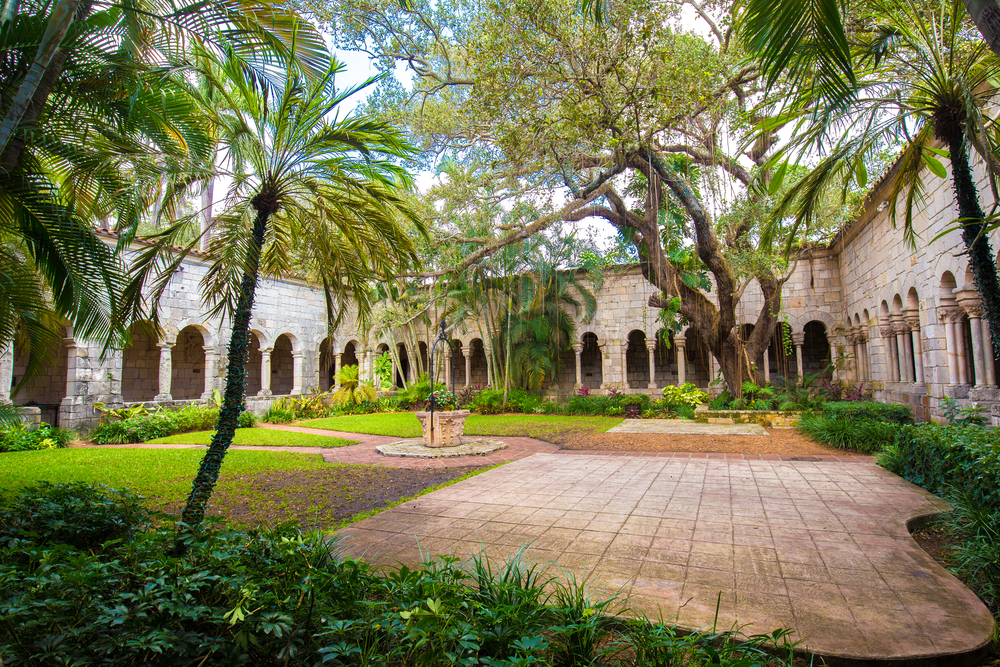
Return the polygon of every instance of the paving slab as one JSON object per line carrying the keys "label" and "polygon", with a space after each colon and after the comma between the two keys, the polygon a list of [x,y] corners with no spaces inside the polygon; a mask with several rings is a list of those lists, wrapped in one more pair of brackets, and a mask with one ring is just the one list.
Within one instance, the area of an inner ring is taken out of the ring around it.
{"label": "paving slab", "polygon": [[708,436],[717,435],[733,436],[738,435],[769,436],[767,430],[759,424],[734,424],[700,423],[684,420],[650,419],[628,419],[606,431],[607,433],[704,435]]}
{"label": "paving slab", "polygon": [[832,663],[959,664],[980,654],[989,642],[994,620],[980,600],[922,550],[910,536],[907,521],[946,509],[946,502],[860,458],[853,462],[629,457],[625,456],[537,454],[400,505],[341,530],[347,551],[377,564],[419,563],[421,550],[465,556],[481,553],[500,560],[527,544],[527,557],[590,580],[601,589],[626,596],[635,610],[694,629],[712,625],[717,609],[720,628],[738,625],[746,635],[789,627],[805,649],[826,657]]}

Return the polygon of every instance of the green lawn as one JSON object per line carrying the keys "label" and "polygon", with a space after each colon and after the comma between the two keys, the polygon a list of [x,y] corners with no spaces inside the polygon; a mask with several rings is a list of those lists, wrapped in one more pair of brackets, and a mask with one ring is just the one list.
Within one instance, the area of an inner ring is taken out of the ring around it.
{"label": "green lawn", "polygon": [[[256,446],[317,447],[329,448],[353,445],[359,441],[320,435],[273,430],[262,428],[242,428],[236,430],[233,445]],[[185,433],[147,441],[152,444],[182,444],[209,445],[215,431],[201,431]]]}
{"label": "green lawn", "polygon": [[[622,418],[551,415],[500,415],[494,416],[472,415],[466,421],[464,433],[469,435],[488,436],[530,437],[558,444],[573,436],[601,433],[622,422]],[[298,424],[307,427],[349,432],[402,437],[419,437],[421,433],[419,420],[411,413],[381,414],[345,416],[306,421]]]}
{"label": "green lawn", "polygon": [[[191,489],[191,484],[204,453],[200,450],[175,450],[120,448],[109,449],[93,448],[62,449],[0,454],[0,489],[11,490],[45,481],[55,483],[75,482],[100,483],[119,488],[128,487],[155,501],[154,505],[165,506],[182,501]],[[241,478],[258,473],[277,471],[316,471],[328,466],[319,455],[269,451],[235,450],[229,452],[224,461],[219,488],[239,487]]]}

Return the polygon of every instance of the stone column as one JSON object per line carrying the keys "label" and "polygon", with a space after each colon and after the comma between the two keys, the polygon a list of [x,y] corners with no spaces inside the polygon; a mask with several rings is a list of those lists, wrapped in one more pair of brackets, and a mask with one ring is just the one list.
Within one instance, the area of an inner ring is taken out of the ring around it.
{"label": "stone column", "polygon": [[291,395],[301,395],[303,390],[302,381],[302,368],[303,356],[301,352],[292,352],[293,368],[293,383],[291,391]]}
{"label": "stone column", "polygon": [[957,342],[955,317],[952,311],[945,309],[939,311],[939,317],[945,326],[947,355],[949,376],[948,379],[948,384],[953,386],[960,383],[960,379],[957,350]]}
{"label": "stone column", "polygon": [[583,346],[582,342],[573,342],[573,348],[575,355],[575,375],[576,379],[575,386],[577,390],[582,387],[582,366],[581,357]]}
{"label": "stone column", "polygon": [[885,355],[887,367],[887,381],[895,383],[899,381],[898,368],[898,359],[896,349],[896,340],[893,326],[884,326],[879,329],[885,345]]}
{"label": "stone column", "polygon": [[860,381],[860,362],[859,345],[855,328],[848,328],[845,333],[845,337],[848,344],[853,363],[848,369],[853,369],[853,381]]}
{"label": "stone column", "polygon": [[898,371],[897,376],[899,382],[909,383],[913,381],[906,346],[906,339],[909,338],[909,329],[901,319],[896,319],[893,324],[893,329],[895,333],[895,347]]}
{"label": "stone column", "polygon": [[870,372],[867,345],[868,334],[862,329],[857,336],[859,344],[859,382],[863,382],[870,378]]}
{"label": "stone column", "polygon": [[796,349],[797,375],[800,380],[804,377],[804,361],[803,356],[804,336],[804,332],[797,333],[792,333],[791,336],[793,343]]}
{"label": "stone column", "polygon": [[985,351],[983,339],[983,329],[982,325],[984,309],[978,299],[960,298],[959,303],[969,318],[972,343],[972,353],[975,376],[975,387],[982,387],[987,384],[985,358]]}
{"label": "stone column", "polygon": [[13,382],[14,350],[14,343],[9,343],[0,356],[0,402],[7,403],[11,401],[11,391]]}
{"label": "stone column", "polygon": [[709,383],[711,387],[711,382],[715,381],[718,373],[718,362],[716,358],[712,352],[709,352],[709,370],[710,374]]}
{"label": "stone column", "polygon": [[657,389],[657,385],[655,379],[655,360],[656,342],[655,339],[651,341],[647,339],[646,344],[648,355],[650,380],[647,386],[648,389],[653,390]]}
{"label": "stone column", "polygon": [[451,367],[452,353],[450,345],[444,349],[444,381],[450,391],[452,384],[452,369]]}
{"label": "stone column", "polygon": [[995,351],[992,343],[988,320],[984,319],[981,320],[982,335],[984,350],[984,360],[986,372],[986,382],[988,386],[996,386],[995,359]]}
{"label": "stone column", "polygon": [[215,383],[217,374],[218,360],[219,356],[214,347],[208,346],[203,346],[205,357],[204,391],[201,399],[206,400],[210,399],[215,388]]}
{"label": "stone column", "polygon": [[266,397],[271,396],[271,357],[272,347],[268,347],[261,349],[261,388],[257,396]]}
{"label": "stone column", "polygon": [[465,380],[464,387],[467,388],[471,385],[471,365],[472,353],[473,351],[471,345],[463,349],[465,361]]}
{"label": "stone column", "polygon": [[[159,387],[158,394],[154,397],[154,401],[172,401],[171,391],[172,369],[172,355],[171,351],[174,343],[162,341],[158,344],[160,351],[159,376]],[[71,387],[67,386],[67,396],[75,395],[70,392]],[[75,386],[71,388],[75,391]]]}
{"label": "stone column", "polygon": [[922,385],[925,381],[924,367],[923,360],[921,330],[919,317],[918,313],[914,313],[906,318],[906,324],[910,327],[911,337],[911,341],[915,371],[915,382]]}
{"label": "stone column", "polygon": [[486,351],[487,361],[487,385],[492,386],[494,381],[493,374],[493,353],[492,348],[490,342],[490,346],[484,345],[484,350]]}
{"label": "stone column", "polygon": [[332,370],[334,371],[333,376],[333,386],[334,390],[339,389],[339,382],[337,379],[337,372],[343,368],[343,362],[344,352],[336,353],[331,355]]}
{"label": "stone column", "polygon": [[622,342],[618,349],[620,353],[619,355],[620,359],[621,379],[622,389],[629,389],[630,385],[627,373],[627,360],[628,340]]}
{"label": "stone column", "polygon": [[392,361],[390,383],[390,387],[395,387],[396,380],[397,374],[397,366],[396,361],[394,357],[392,357]]}
{"label": "stone column", "polygon": [[835,339],[831,338],[828,340],[831,360],[831,364],[833,367],[831,380],[836,383],[839,379],[838,354],[837,345]]}
{"label": "stone column", "polygon": [[686,382],[686,355],[685,351],[686,345],[686,339],[682,336],[676,336],[675,341],[677,362],[678,374],[678,387]]}
{"label": "stone column", "polygon": [[967,385],[971,383],[968,374],[968,364],[964,333],[964,324],[959,313],[956,319],[955,324],[956,346],[957,350],[959,376],[960,384]]}

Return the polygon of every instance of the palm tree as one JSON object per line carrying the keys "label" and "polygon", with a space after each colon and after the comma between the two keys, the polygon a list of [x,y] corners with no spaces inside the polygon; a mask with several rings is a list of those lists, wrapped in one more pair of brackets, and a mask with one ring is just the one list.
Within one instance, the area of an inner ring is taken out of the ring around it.
{"label": "palm tree", "polygon": [[336,378],[339,389],[333,394],[333,401],[345,407],[364,402],[372,402],[377,398],[376,390],[372,385],[361,382],[359,378],[359,365],[349,365],[341,368],[338,372]]}
{"label": "palm tree", "polygon": [[[841,85],[806,85],[811,67],[817,80],[826,80],[814,68],[823,69],[812,60],[820,47],[807,48],[802,62],[792,58],[790,67],[803,82],[776,116],[766,121],[765,134],[785,124],[797,123],[798,133],[775,161],[833,143],[811,173],[787,191],[775,214],[776,226],[789,211],[796,215],[795,225],[809,226],[817,212],[823,193],[833,188],[866,187],[868,166],[873,155],[905,143],[891,180],[890,215],[895,223],[896,202],[904,196],[904,236],[912,246],[917,242],[912,227],[913,206],[924,192],[920,172],[925,167],[942,178],[948,174],[937,156],[949,156],[962,233],[976,284],[989,322],[994,349],[1000,350],[1000,286],[991,246],[985,234],[984,216],[970,166],[969,149],[974,149],[983,160],[996,199],[1000,163],[995,156],[997,116],[992,82],[1000,75],[1000,60],[983,42],[968,38],[966,10],[960,1],[934,2],[927,0],[876,0],[854,7],[856,29],[851,36],[851,79],[841,78]],[[782,66],[790,41],[780,48],[764,39],[781,36],[779,32],[762,31],[758,24],[744,22],[740,29],[760,41],[749,41],[766,69]],[[802,38],[814,46],[826,38],[815,32]],[[786,167],[776,168],[772,191]],[[776,25],[784,25],[785,14],[773,18]],[[948,148],[946,152],[937,147],[936,140]]]}
{"label": "palm tree", "polygon": [[[370,309],[370,281],[393,281],[396,273],[414,264],[417,258],[409,230],[424,231],[401,197],[412,184],[409,174],[394,161],[412,156],[412,150],[393,127],[362,115],[339,119],[337,106],[357,88],[338,94],[333,80],[342,67],[333,60],[326,75],[312,81],[288,68],[281,81],[263,81],[249,75],[239,63],[225,59],[201,74],[216,80],[227,104],[214,112],[233,182],[226,201],[226,213],[215,221],[209,252],[212,262],[202,284],[205,299],[214,314],[224,314],[232,323],[226,386],[217,430],[200,466],[181,518],[189,527],[200,523],[234,434],[243,403],[250,320],[259,276],[274,278],[295,273],[308,276],[325,288],[330,327],[336,327],[350,301],[356,302],[362,321]],[[177,224],[159,236],[156,243],[136,262],[134,285],[142,285],[166,262],[166,267],[153,284],[151,301],[157,304],[172,273],[187,252],[172,252],[171,245],[185,231]]]}
{"label": "palm tree", "polygon": [[[101,341],[110,347],[125,343],[130,322],[143,316],[142,294],[127,292],[126,268],[120,256],[131,240],[163,172],[190,173],[193,165],[204,164],[208,145],[205,118],[188,94],[188,82],[175,65],[191,44],[203,43],[239,57],[248,69],[265,76],[273,63],[290,59],[290,43],[297,42],[301,67],[318,75],[315,54],[324,51],[322,38],[294,14],[266,0],[234,0],[176,5],[142,1],[128,6],[76,1],[6,0],[0,13],[0,202],[0,318],[0,343],[9,344],[19,330],[29,352],[29,365],[20,382],[28,382],[48,357],[46,351],[63,335],[55,320],[69,321],[75,337]],[[119,235],[117,246],[108,244],[95,233],[96,222],[112,220]]]}

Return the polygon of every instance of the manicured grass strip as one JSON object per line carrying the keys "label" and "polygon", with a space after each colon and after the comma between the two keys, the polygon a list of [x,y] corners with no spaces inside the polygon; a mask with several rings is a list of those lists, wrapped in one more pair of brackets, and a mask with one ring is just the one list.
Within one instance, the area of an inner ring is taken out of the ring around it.
{"label": "manicured grass strip", "polygon": [[[72,448],[0,454],[0,490],[9,491],[43,482],[61,483],[76,482],[99,483],[118,488],[130,488],[154,501],[151,505],[160,506],[179,503],[186,498],[204,452],[200,450],[185,450]],[[233,485],[240,477],[268,471],[314,471],[328,466],[319,455],[269,451],[233,450],[228,453],[222,467],[220,486]]]}
{"label": "manicured grass strip", "polygon": [[[333,448],[358,444],[358,440],[351,440],[329,436],[258,428],[243,428],[237,430],[232,445],[255,446],[315,447]],[[149,444],[180,444],[209,445],[215,431],[201,431],[179,434],[148,441]]]}
{"label": "manicured grass strip", "polygon": [[[554,415],[498,415],[492,416],[472,415],[466,420],[464,432],[469,435],[490,436],[527,437],[558,443],[570,437],[604,432],[621,422],[622,418]],[[421,436],[420,423],[412,413],[378,414],[345,416],[305,421],[297,425],[314,428],[398,437],[417,437]]]}
{"label": "manicured grass strip", "polygon": [[419,420],[411,413],[381,413],[377,414],[344,416],[304,421],[295,425],[313,428],[358,433],[408,438],[421,436],[421,428]]}

